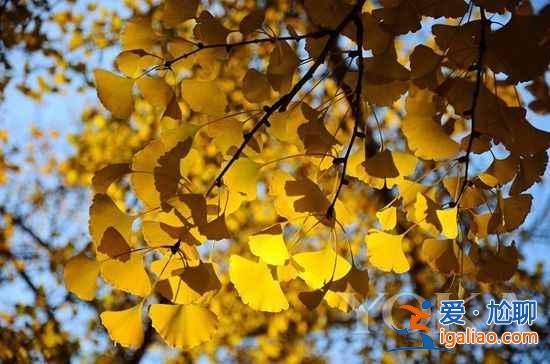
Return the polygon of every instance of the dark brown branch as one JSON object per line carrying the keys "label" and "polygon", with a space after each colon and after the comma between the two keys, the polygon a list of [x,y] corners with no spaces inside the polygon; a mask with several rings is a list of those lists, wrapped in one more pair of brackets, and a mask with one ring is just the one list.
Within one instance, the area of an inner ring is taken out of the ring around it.
{"label": "dark brown branch", "polygon": [[484,8],[480,6],[480,15],[481,19],[480,30],[480,36],[478,56],[476,67],[476,78],[470,111],[467,112],[471,115],[471,130],[468,142],[466,154],[464,157],[465,168],[463,180],[460,191],[456,199],[455,204],[458,204],[469,182],[469,175],[470,158],[473,145],[473,140],[477,137],[476,126],[476,111],[481,87],[483,74],[483,63],[486,47],[486,29],[487,21]]}
{"label": "dark brown branch", "polygon": [[357,58],[358,70],[353,102],[352,105],[352,110],[354,118],[354,125],[352,134],[350,141],[343,158],[341,176],[337,188],[332,201],[327,210],[326,214],[327,218],[331,219],[334,213],[334,206],[337,200],[343,186],[348,183],[346,176],[347,165],[355,140],[359,134],[360,130],[360,126],[363,119],[362,102],[362,87],[364,68],[362,53],[363,49],[362,48],[364,32],[362,21],[360,16],[356,15],[353,19],[356,26],[357,34]]}
{"label": "dark brown branch", "polygon": [[279,98],[275,103],[270,106],[265,108],[265,113],[249,132],[247,132],[241,144],[235,153],[215,179],[213,183],[206,192],[207,197],[215,186],[221,186],[223,177],[235,161],[238,160],[242,152],[254,135],[264,125],[269,127],[269,119],[272,114],[277,111],[284,111],[295,96],[302,88],[313,76],[315,72],[324,62],[330,50],[340,34],[347,25],[355,18],[359,15],[366,0],[359,0],[350,12],[335,29],[328,31],[329,38],[321,53],[314,63],[297,83],[293,87],[287,94]]}

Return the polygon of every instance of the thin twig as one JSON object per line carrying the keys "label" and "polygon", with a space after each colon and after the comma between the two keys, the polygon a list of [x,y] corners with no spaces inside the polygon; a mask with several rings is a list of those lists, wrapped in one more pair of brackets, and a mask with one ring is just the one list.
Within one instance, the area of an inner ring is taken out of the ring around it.
{"label": "thin twig", "polygon": [[359,130],[360,124],[363,119],[363,113],[361,104],[363,75],[364,69],[362,53],[363,35],[363,26],[361,18],[359,15],[355,15],[353,19],[357,29],[357,50],[358,56],[357,60],[358,64],[358,71],[352,108],[354,119],[354,125],[352,135],[344,156],[341,160],[342,162],[342,169],[338,185],[332,201],[327,210],[326,215],[328,219],[331,219],[334,213],[334,206],[337,200],[343,185],[347,184],[346,171],[348,162],[355,140],[360,133]]}
{"label": "thin twig", "polygon": [[475,86],[472,99],[471,107],[469,111],[471,115],[471,130],[468,142],[466,154],[464,157],[465,164],[465,168],[462,186],[454,204],[458,204],[469,182],[468,171],[469,173],[470,160],[473,144],[473,140],[477,137],[476,124],[476,111],[481,87],[483,72],[483,63],[486,47],[486,33],[485,35],[487,21],[484,8],[480,6],[480,15],[481,17],[479,50],[476,68],[476,77]]}
{"label": "thin twig", "polygon": [[277,111],[285,111],[291,101],[302,88],[313,76],[316,71],[324,62],[330,50],[340,34],[350,21],[357,17],[361,10],[366,0],[359,0],[350,12],[334,30],[327,30],[325,34],[329,34],[329,38],[322,51],[314,63],[297,83],[293,87],[288,93],[280,98],[273,104],[265,108],[265,113],[262,118],[258,121],[250,131],[245,134],[242,142],[235,153],[215,179],[213,183],[206,192],[206,197],[210,194],[214,187],[222,185],[222,180],[224,176],[236,160],[238,160],[242,152],[252,138],[264,125],[270,127],[269,119],[272,114]]}

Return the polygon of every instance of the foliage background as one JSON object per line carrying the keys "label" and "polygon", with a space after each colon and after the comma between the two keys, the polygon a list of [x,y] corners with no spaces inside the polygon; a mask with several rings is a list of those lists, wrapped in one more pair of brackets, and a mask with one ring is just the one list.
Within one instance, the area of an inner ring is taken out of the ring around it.
{"label": "foliage background", "polygon": [[[308,329],[305,335],[296,333],[288,339],[268,346],[261,331],[242,332],[215,347],[206,347],[192,353],[184,353],[166,348],[153,334],[142,350],[126,351],[112,344],[97,317],[106,307],[123,306],[127,296],[102,287],[98,298],[90,302],[80,301],[66,291],[63,285],[63,263],[88,245],[88,207],[91,201],[90,184],[92,173],[108,161],[125,153],[131,158],[131,148],[135,149],[150,137],[145,128],[128,132],[122,124],[113,129],[104,125],[113,122],[98,101],[91,77],[94,68],[110,68],[119,49],[118,34],[132,13],[147,11],[153,4],[139,1],[31,1],[23,2],[4,0],[2,5],[4,10],[17,5],[31,12],[18,11],[15,16],[2,13],[2,65],[0,117],[1,138],[0,211],[3,215],[0,245],[0,341],[10,345],[0,344],[0,355],[14,355],[22,361],[39,360],[64,361],[67,357],[88,361],[155,361],[165,357],[180,361],[212,355],[218,359],[249,360],[269,358],[269,351],[285,345],[296,359],[344,361],[381,360],[390,360],[379,350],[371,350],[385,340],[382,326],[369,335],[355,335],[353,323],[343,321]],[[526,275],[520,285],[528,292],[537,291],[548,301],[548,270],[541,265],[548,257],[550,194],[547,171],[542,182],[530,190],[534,197],[533,208],[520,232],[521,269]],[[402,50],[411,49],[426,34],[424,30],[400,37]],[[549,118],[528,110],[528,119],[539,129],[550,131]],[[232,3],[212,1],[203,6],[220,15]],[[497,355],[489,350],[460,354],[497,361]],[[312,320],[329,322],[330,310],[320,309]],[[532,100],[532,95],[520,84],[520,95],[526,105]],[[531,3],[537,11],[546,5],[544,0],[538,0]],[[423,278],[412,285],[428,285],[432,278]],[[405,284],[402,288],[422,292],[422,288]],[[542,355],[547,352],[548,340],[543,336]],[[509,352],[500,356],[510,359],[514,349],[508,348]],[[252,315],[251,320],[270,320]],[[531,353],[533,361],[542,354]],[[238,308],[248,315],[245,307]]]}

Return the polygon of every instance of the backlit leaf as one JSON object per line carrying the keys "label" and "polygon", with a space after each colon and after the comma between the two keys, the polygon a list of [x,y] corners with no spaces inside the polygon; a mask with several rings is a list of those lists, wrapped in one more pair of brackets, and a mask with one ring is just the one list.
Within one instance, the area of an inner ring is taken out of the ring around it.
{"label": "backlit leaf", "polygon": [[186,305],[152,304],[149,310],[149,316],[152,321],[152,325],[165,342],[171,346],[181,349],[189,349],[201,344],[211,339],[217,329],[218,323],[217,317],[209,310],[201,306],[192,304]]}
{"label": "backlit leaf", "polygon": [[122,119],[126,119],[130,117],[133,111],[134,107],[133,90],[134,80],[120,76],[105,70],[97,69],[94,73],[97,91],[98,96],[104,106],[116,117]]}
{"label": "backlit leaf", "polygon": [[369,262],[374,266],[386,272],[392,271],[396,273],[402,273],[406,272],[410,269],[410,265],[403,251],[403,235],[395,235],[371,229],[365,239],[367,246],[367,253],[369,258]]}
{"label": "backlit leaf", "polygon": [[288,308],[288,302],[284,294],[281,289],[279,282],[273,279],[272,275],[267,265],[261,262],[254,262],[237,255],[231,255],[229,273],[231,280],[243,302],[256,310],[270,312],[279,312]]}

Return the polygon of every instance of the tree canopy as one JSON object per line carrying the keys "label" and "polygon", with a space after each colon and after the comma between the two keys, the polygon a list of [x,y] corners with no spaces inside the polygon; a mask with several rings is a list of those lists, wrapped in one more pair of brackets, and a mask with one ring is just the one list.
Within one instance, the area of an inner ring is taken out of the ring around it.
{"label": "tree canopy", "polygon": [[[6,267],[6,292],[19,280],[32,292],[31,303],[13,305],[0,318],[0,358],[7,361],[64,361],[89,357],[102,362],[137,362],[149,354],[179,363],[205,358],[243,362],[329,362],[332,348],[354,348],[345,354],[356,360],[392,362],[402,360],[517,362],[545,358],[548,340],[540,326],[531,327],[542,335],[539,347],[459,348],[453,353],[428,354],[384,352],[405,340],[387,327],[381,311],[365,312],[365,303],[406,292],[427,298],[440,294],[476,302],[505,293],[538,300],[540,314],[548,311],[549,283],[542,265],[525,264],[528,246],[547,230],[544,184],[550,144],[548,84],[550,8],[518,0],[353,0],[207,1],[191,0],[127,1],[109,5],[81,2],[7,1],[3,4],[0,60],[7,71],[1,80],[5,94],[17,90],[39,103],[46,94],[66,99],[92,96],[94,102],[84,106],[76,128],[67,133],[72,152],[58,156],[52,151],[60,132],[34,128],[27,150],[6,130],[3,134],[0,264]],[[22,68],[16,53],[22,51],[27,61]],[[33,243],[19,250],[26,238]]]}

